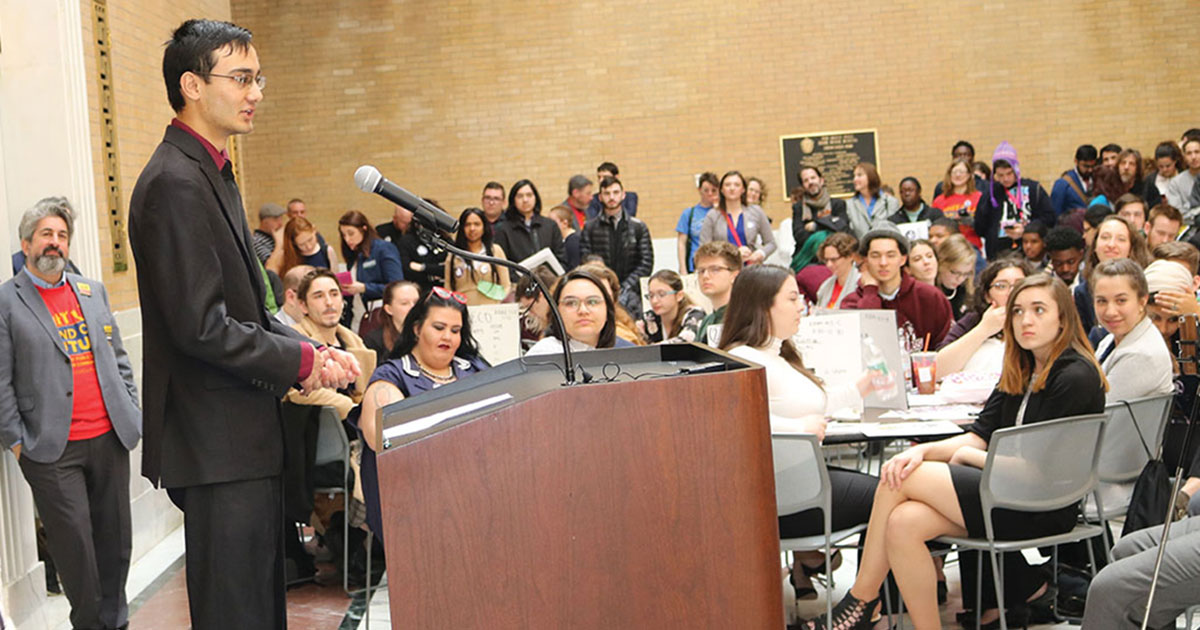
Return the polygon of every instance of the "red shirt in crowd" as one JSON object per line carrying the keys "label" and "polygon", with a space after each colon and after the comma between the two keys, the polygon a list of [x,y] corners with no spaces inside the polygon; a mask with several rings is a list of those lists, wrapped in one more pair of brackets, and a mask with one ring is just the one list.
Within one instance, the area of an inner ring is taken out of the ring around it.
{"label": "red shirt in crowd", "polygon": [[113,428],[107,412],[98,380],[88,329],[88,323],[84,320],[78,300],[71,286],[67,282],[58,287],[50,289],[38,288],[71,360],[73,376],[73,406],[69,436],[70,441],[90,439],[105,434]]}
{"label": "red shirt in crowd", "polygon": [[[935,348],[949,331],[953,322],[953,314],[951,305],[941,290],[931,285],[917,281],[905,272],[897,293],[892,300],[883,299],[876,285],[861,286],[854,292],[847,294],[842,303],[842,309],[871,309],[895,311],[902,348],[911,352]],[[928,335],[928,345],[925,340]]]}
{"label": "red shirt in crowd", "polygon": [[[958,221],[961,217],[960,211],[964,211],[969,216],[973,218],[978,207],[981,196],[981,191],[975,191],[970,194],[943,194],[936,197],[931,205],[935,208],[942,211],[945,217]],[[983,242],[972,227],[960,224],[960,231],[968,241],[978,249],[983,249]]]}

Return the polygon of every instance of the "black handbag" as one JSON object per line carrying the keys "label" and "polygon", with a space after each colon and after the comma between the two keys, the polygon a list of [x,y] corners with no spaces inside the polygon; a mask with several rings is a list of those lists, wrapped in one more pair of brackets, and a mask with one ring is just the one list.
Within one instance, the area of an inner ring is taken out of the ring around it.
{"label": "black handbag", "polygon": [[1125,403],[1136,431],[1149,460],[1136,480],[1122,531],[1122,537],[1137,530],[1162,524],[1169,506],[1174,504],[1172,493],[1171,475],[1164,461],[1152,454],[1128,403]]}

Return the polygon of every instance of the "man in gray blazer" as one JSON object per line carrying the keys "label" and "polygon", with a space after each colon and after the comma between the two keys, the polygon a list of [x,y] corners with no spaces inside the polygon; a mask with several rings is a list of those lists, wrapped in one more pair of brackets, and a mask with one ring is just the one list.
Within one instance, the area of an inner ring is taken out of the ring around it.
{"label": "man in gray blazer", "polygon": [[49,548],[71,607],[70,620],[74,628],[114,629],[127,627],[128,615],[125,588],[131,553],[129,452],[140,439],[142,422],[133,375],[103,284],[64,271],[73,229],[73,211],[65,198],[45,198],[24,214],[18,228],[27,265],[11,280],[0,286],[0,444],[15,453],[45,527]]}

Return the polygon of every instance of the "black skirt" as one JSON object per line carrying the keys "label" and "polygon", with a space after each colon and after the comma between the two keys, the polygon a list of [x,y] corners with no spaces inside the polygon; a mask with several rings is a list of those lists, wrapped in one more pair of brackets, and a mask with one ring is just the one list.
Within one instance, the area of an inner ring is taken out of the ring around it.
{"label": "black skirt", "polygon": [[[994,509],[992,517],[996,540],[1010,540],[1046,536],[1068,532],[1075,527],[1079,512],[1079,503],[1056,510],[1047,512],[1027,512],[1001,508]],[[973,538],[987,538],[982,506],[979,493],[982,470],[973,467],[953,464],[949,466],[954,488],[964,519],[969,536]]]}

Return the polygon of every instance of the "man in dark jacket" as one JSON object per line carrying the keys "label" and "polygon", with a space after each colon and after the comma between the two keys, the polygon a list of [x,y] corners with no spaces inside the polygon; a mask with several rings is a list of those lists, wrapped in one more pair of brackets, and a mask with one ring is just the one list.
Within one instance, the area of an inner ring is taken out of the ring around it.
{"label": "man in dark jacket", "polygon": [[846,202],[842,199],[833,199],[827,190],[825,181],[817,166],[802,164],[799,168],[798,178],[803,189],[803,198],[792,206],[792,227],[796,251],[801,250],[809,237],[821,228],[815,220],[827,216],[846,217]]}
{"label": "man in dark jacket", "polygon": [[163,485],[184,513],[187,580],[191,626],[195,630],[286,627],[282,525],[283,440],[279,400],[297,382],[307,391],[321,387],[345,387],[359,372],[356,360],[340,350],[315,347],[311,341],[266,313],[264,288],[239,191],[225,147],[229,136],[250,133],[264,83],[250,31],[226,22],[190,19],[176,30],[164,53],[163,70],[169,102],[177,115],[139,177],[130,199],[130,241],[136,262],[144,341],[144,430],[143,473],[154,485]]}
{"label": "man in dark jacket", "polygon": [[[604,162],[597,167],[597,182],[602,181],[606,178],[618,178],[619,170],[616,164],[611,162]],[[630,218],[636,216],[638,208],[638,197],[636,192],[626,190],[622,206]],[[598,195],[593,197],[587,208],[586,217],[589,221],[600,214],[605,209]]]}
{"label": "man in dark jacket", "polygon": [[1061,217],[1075,209],[1085,209],[1091,198],[1090,192],[1092,172],[1095,168],[1098,157],[1097,149],[1092,145],[1086,144],[1078,147],[1075,153],[1075,168],[1063,173],[1059,180],[1054,183],[1051,193],[1051,201],[1056,217]]}
{"label": "man in dark jacket", "polygon": [[604,259],[606,265],[616,273],[621,282],[621,294],[617,299],[631,315],[641,314],[640,279],[653,271],[653,248],[648,227],[641,220],[628,216],[623,207],[624,192],[620,181],[611,177],[601,180],[600,193],[605,212],[585,224],[580,240],[581,257],[585,259],[592,254],[597,254]]}
{"label": "man in dark jacket", "polygon": [[1007,142],[1001,142],[993,156],[993,178],[983,190],[975,218],[975,231],[984,241],[987,258],[992,260],[997,254],[1019,247],[1025,226],[1032,220],[1038,220],[1048,227],[1056,225],[1056,219],[1049,195],[1037,181],[1020,177],[1019,163],[1015,149]]}

